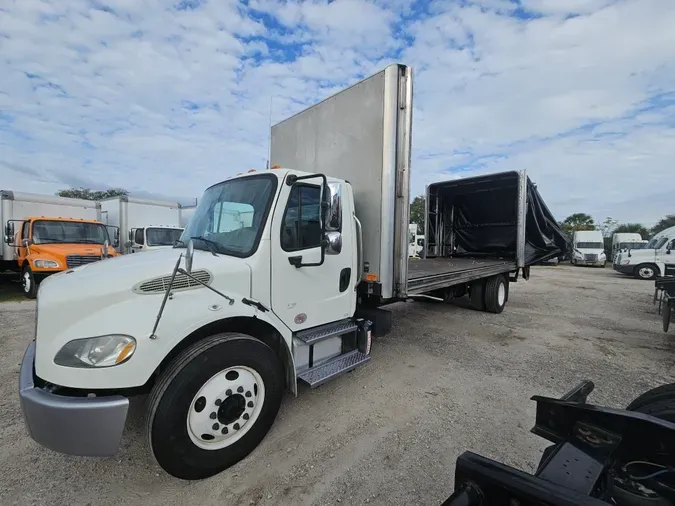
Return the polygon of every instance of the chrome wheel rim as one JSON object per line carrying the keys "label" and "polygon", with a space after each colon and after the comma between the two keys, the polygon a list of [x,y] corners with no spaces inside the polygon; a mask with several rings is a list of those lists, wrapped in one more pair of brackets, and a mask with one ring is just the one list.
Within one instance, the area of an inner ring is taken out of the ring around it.
{"label": "chrome wheel rim", "polygon": [[22,279],[23,283],[22,282],[25,293],[29,293],[31,289],[31,280],[30,275],[28,272],[24,272]]}
{"label": "chrome wheel rim", "polygon": [[264,384],[260,375],[254,369],[244,366],[236,366],[222,370],[210,378],[198,391],[190,404],[186,422],[189,437],[196,446],[208,450],[218,450],[228,447],[243,437],[253,426],[259,417],[265,398]]}
{"label": "chrome wheel rim", "polygon": [[497,297],[499,306],[503,306],[505,302],[506,294],[506,288],[504,283],[503,282],[499,284]]}
{"label": "chrome wheel rim", "polygon": [[640,269],[639,270],[639,276],[645,278],[650,278],[654,275],[654,271],[652,268],[648,267],[644,267]]}

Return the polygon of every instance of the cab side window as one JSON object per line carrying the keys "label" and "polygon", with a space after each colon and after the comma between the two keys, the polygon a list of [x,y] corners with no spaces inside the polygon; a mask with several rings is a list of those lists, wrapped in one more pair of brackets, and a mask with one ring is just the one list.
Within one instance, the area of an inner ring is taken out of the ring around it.
{"label": "cab side window", "polygon": [[27,221],[22,223],[21,236],[20,241],[22,241],[29,238],[29,234],[30,222]]}
{"label": "cab side window", "polygon": [[281,248],[286,251],[295,251],[312,248],[319,247],[322,239],[321,234],[320,205],[321,192],[319,186],[296,184],[291,191],[282,223],[281,238]]}
{"label": "cab side window", "polygon": [[139,245],[143,245],[144,243],[144,230],[143,228],[135,229],[134,242]]}

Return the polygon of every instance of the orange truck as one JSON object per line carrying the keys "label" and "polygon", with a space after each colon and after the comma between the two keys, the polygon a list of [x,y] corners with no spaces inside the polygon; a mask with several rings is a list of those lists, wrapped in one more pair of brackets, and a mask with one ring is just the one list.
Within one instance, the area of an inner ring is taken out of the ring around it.
{"label": "orange truck", "polygon": [[118,240],[116,230],[103,224],[100,220],[100,203],[91,201],[17,192],[0,191],[0,215],[5,229],[0,266],[0,270],[12,270],[20,273],[24,294],[29,298],[36,298],[38,283],[48,275],[118,255],[116,248]]}

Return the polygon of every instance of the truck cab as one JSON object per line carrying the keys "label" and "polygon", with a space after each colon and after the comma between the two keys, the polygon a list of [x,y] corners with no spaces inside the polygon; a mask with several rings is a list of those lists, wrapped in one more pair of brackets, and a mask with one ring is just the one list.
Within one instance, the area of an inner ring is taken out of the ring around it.
{"label": "truck cab", "polygon": [[642,248],[638,249],[630,249],[620,252],[615,259],[613,265],[614,270],[621,273],[631,275],[639,279],[648,280],[654,279],[658,276],[675,275],[675,231],[675,227],[671,227],[660,232],[650,239],[648,243]]}
{"label": "truck cab", "polygon": [[146,227],[132,228],[129,232],[129,241],[127,244],[129,251],[132,253],[173,247],[175,243],[179,240],[185,228],[169,225],[151,225]]}
{"label": "truck cab", "polygon": [[103,259],[118,255],[111,243],[107,227],[98,221],[68,218],[41,217],[28,217],[22,220],[8,220],[5,232],[5,242],[15,248],[16,265],[21,274],[24,293],[28,298],[36,298],[37,286],[46,276]]}
{"label": "truck cab", "polygon": [[573,237],[573,248],[571,262],[574,265],[598,266],[603,267],[606,265],[607,259],[604,249],[604,240],[601,231],[575,231]]}
{"label": "truck cab", "polygon": [[642,236],[638,233],[614,233],[612,239],[612,260],[614,260],[619,252],[631,249],[639,249],[648,241],[643,241]]}

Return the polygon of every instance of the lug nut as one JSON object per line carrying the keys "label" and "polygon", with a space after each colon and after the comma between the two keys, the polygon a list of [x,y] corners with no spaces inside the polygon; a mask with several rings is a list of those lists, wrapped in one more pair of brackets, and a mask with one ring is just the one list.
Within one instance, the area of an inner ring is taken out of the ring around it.
{"label": "lug nut", "polygon": [[221,434],[225,435],[228,434],[228,429],[229,428],[225,427],[221,430]]}
{"label": "lug nut", "polygon": [[238,423],[235,423],[233,426],[233,427],[235,430],[239,430],[240,426]]}
{"label": "lug nut", "polygon": [[215,404],[216,406],[220,406],[222,402],[221,399],[216,399]]}
{"label": "lug nut", "polygon": [[226,392],[227,397],[228,396],[232,395],[232,390],[228,389]]}
{"label": "lug nut", "polygon": [[250,391],[247,391],[245,395],[248,398],[252,397],[250,396],[252,395]]}
{"label": "lug nut", "polygon": [[254,406],[253,402],[251,401],[250,400],[247,404],[248,407],[251,408]]}
{"label": "lug nut", "polygon": [[209,415],[211,419],[216,419],[217,415],[216,412],[213,412]]}
{"label": "lug nut", "polygon": [[213,429],[214,430],[218,430],[220,428],[218,423],[214,423],[212,427]]}
{"label": "lug nut", "polygon": [[242,393],[244,391],[243,387],[239,386],[237,389],[238,394],[239,393]]}
{"label": "lug nut", "polygon": [[244,419],[247,420],[249,419],[249,415],[246,413],[244,413],[243,416]]}

